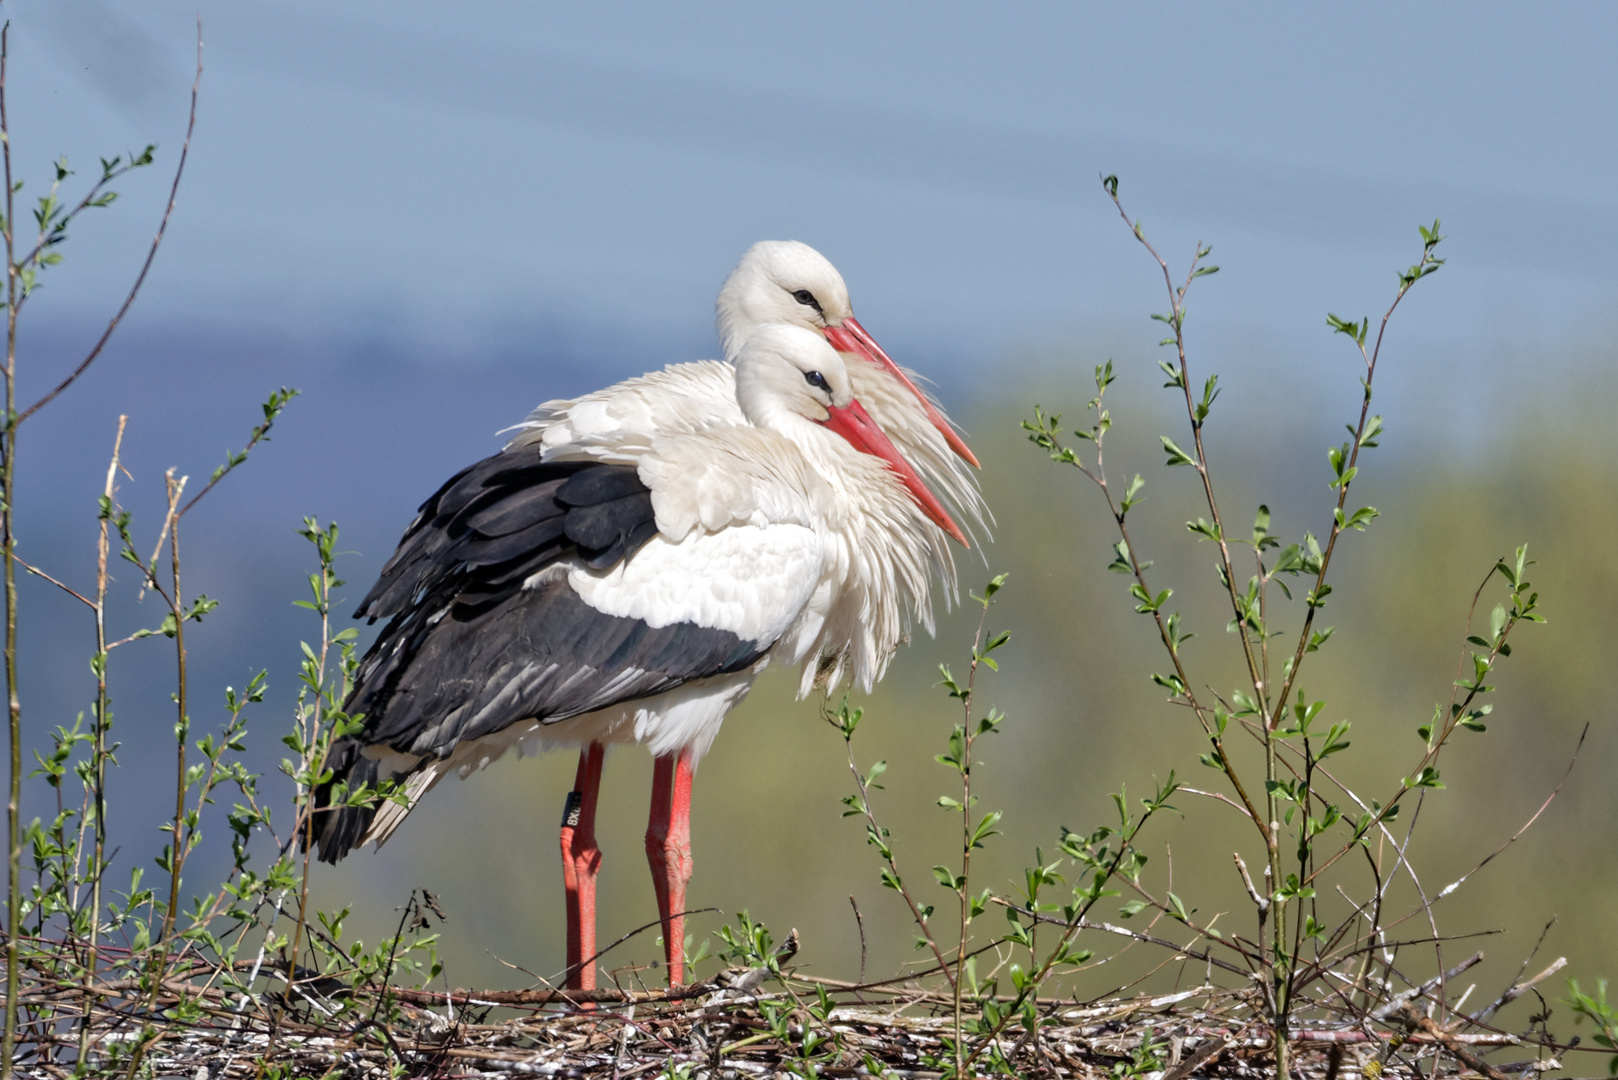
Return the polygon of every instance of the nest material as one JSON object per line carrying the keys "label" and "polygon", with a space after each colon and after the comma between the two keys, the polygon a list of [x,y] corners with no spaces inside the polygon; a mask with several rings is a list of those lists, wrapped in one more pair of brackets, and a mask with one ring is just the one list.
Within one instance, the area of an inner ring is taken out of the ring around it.
{"label": "nest material", "polygon": [[[852,987],[790,976],[780,981],[762,969],[732,969],[700,984],[671,991],[568,993],[560,991],[444,992],[393,989],[368,995],[333,987],[326,998],[315,981],[286,996],[284,983],[252,999],[210,987],[206,981],[167,980],[154,999],[134,983],[38,990],[22,1003],[40,1020],[23,1033],[18,1062],[20,1075],[72,1077],[83,1017],[89,1016],[90,1066],[112,1073],[213,1080],[264,1076],[268,1064],[287,1077],[495,1076],[728,1078],[887,1075],[907,1080],[942,1076],[953,1067],[955,1024],[951,999],[916,986]],[[993,1040],[972,1034],[983,1017],[975,1013],[962,1019],[966,1046],[981,1049],[970,1071],[983,1076],[1107,1077],[1111,1080],[1190,1080],[1195,1077],[1255,1077],[1275,1074],[1272,1033],[1253,1015],[1251,995],[1205,985],[1189,991],[1083,1004],[1041,999],[1035,1033],[1013,1020]],[[1494,1080],[1530,1076],[1561,1067],[1550,1047],[1506,1033],[1481,1031],[1451,1034],[1408,1007],[1388,1024],[1297,1031],[1290,1041],[1293,1075],[1307,1080],[1484,1075]],[[1521,1044],[1529,1060],[1494,1066],[1477,1057]]]}

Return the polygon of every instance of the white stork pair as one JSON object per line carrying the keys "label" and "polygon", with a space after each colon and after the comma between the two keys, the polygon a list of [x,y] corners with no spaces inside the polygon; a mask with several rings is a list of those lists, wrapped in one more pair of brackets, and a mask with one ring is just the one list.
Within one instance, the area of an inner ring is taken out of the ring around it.
{"label": "white stork pair", "polygon": [[[803,665],[799,696],[847,678],[868,692],[914,620],[932,631],[930,588],[935,573],[949,596],[955,581],[947,540],[968,541],[935,490],[968,520],[982,522],[983,504],[966,462],[977,463],[946,419],[854,319],[843,279],[825,258],[799,242],[763,242],[748,250],[719,293],[716,320],[727,360],[674,365],[575,400],[547,402],[533,412],[504,450],[460,472],[424,503],[356,616],[389,620],[361,664],[347,711],[365,716],[363,731],[333,744],[330,781],[317,791],[314,834],[322,860],[333,862],[368,841],[384,842],[425,792],[451,771],[464,776],[505,753],[566,744],[582,748],[561,831],[567,910],[568,986],[594,986],[596,846],[594,820],[606,744],[640,742],[656,757],[646,848],[655,884],[671,985],[683,981],[685,888],[691,873],[689,814],[692,775],[727,715],[769,663]],[[346,805],[348,792],[389,781],[403,794],[380,805]]]}

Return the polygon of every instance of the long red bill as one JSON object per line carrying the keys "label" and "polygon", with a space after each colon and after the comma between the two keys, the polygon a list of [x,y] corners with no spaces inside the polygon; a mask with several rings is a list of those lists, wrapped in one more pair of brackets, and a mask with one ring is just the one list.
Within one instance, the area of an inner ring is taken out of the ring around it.
{"label": "long red bill", "polygon": [[924,512],[950,536],[965,547],[971,547],[967,537],[951,518],[943,506],[883,431],[869,416],[858,401],[854,400],[846,407],[828,409],[829,416],[823,425],[845,438],[856,449],[882,459],[895,473]]}
{"label": "long red bill", "polygon": [[844,319],[841,327],[826,327],[825,335],[831,345],[840,352],[856,353],[883,367],[913,393],[922,405],[933,425],[938,429],[954,452],[975,467],[980,467],[978,460],[949,422],[858,322],[851,316]]}

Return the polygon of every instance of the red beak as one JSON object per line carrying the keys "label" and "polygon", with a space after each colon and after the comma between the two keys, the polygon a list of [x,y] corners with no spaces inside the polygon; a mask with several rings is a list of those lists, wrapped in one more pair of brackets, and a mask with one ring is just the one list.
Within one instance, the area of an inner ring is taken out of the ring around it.
{"label": "red beak", "polygon": [[854,318],[850,315],[839,328],[828,326],[825,330],[826,339],[837,351],[859,354],[885,369],[911,391],[922,405],[930,420],[941,433],[955,453],[975,467],[980,467],[978,460],[946,419]]}
{"label": "red beak", "polygon": [[857,449],[882,459],[896,474],[925,513],[954,539],[965,547],[970,547],[967,538],[910,464],[869,416],[856,399],[844,408],[828,408],[829,416],[823,423],[827,428],[838,433]]}

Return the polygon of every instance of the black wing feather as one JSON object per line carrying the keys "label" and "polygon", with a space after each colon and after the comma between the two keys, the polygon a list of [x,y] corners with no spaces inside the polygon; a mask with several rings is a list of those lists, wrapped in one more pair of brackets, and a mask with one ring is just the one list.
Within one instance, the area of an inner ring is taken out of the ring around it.
{"label": "black wing feather", "polygon": [[[468,577],[465,556],[490,539],[550,522],[564,529],[568,506],[555,500],[556,490],[577,473],[595,469],[634,472],[629,466],[605,466],[584,462],[543,462],[538,448],[522,448],[491,456],[459,472],[423,503],[392,557],[386,563],[376,584],[361,602],[355,616],[369,619],[392,618],[440,589],[446,581]],[[495,526],[487,531],[479,530],[477,522],[486,520]]]}
{"label": "black wing feather", "polygon": [[597,505],[630,496],[647,494],[647,488],[640,482],[637,471],[627,468],[599,469],[581,471],[566,480],[558,491],[558,497],[572,505],[584,506]]}
{"label": "black wing feather", "polygon": [[[334,778],[316,791],[315,808],[330,807],[333,786],[386,782],[364,748],[381,744],[424,759],[447,758],[457,746],[528,719],[552,722],[667,691],[692,680],[743,670],[763,656],[760,645],[727,632],[680,622],[656,629],[636,619],[606,615],[586,605],[563,579],[524,589],[530,577],[561,559],[575,555],[595,570],[608,568],[629,557],[658,532],[650,494],[632,466],[543,461],[538,448],[521,448],[492,456],[459,472],[424,503],[355,616],[390,620],[360,664],[346,711],[365,718],[362,732],[334,743],[330,761]],[[315,822],[321,860],[333,862],[361,843],[375,810],[357,806],[326,810]]]}
{"label": "black wing feather", "polygon": [[365,741],[423,757],[445,758],[460,744],[486,736],[524,718],[553,722],[669,690],[693,679],[740,670],[762,655],[758,645],[727,632],[680,622],[656,629],[637,619],[605,615],[584,603],[565,581],[554,581],[474,613],[452,613],[444,618],[416,617],[350,701],[351,711],[367,714]]}

